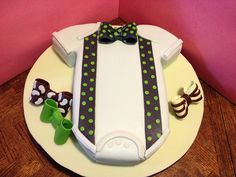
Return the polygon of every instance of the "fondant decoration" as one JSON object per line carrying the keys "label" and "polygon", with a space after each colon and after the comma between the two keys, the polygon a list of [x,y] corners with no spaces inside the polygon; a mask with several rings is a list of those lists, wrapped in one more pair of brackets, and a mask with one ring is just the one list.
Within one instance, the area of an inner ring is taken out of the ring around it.
{"label": "fondant decoration", "polygon": [[64,117],[65,116],[66,116],[72,104],[72,94],[69,92],[64,91],[58,93],[50,89],[50,87],[49,83],[45,80],[38,78],[34,81],[33,87],[30,98],[30,102],[37,106],[40,105],[42,105],[46,99],[50,98],[55,100],[58,104],[58,108]]}
{"label": "fondant decoration", "polygon": [[156,70],[154,62],[154,58],[152,50],[152,45],[151,41],[140,36],[138,36],[139,48],[140,58],[141,68],[143,87],[143,91],[145,115],[145,127],[146,145],[146,149],[150,148],[161,136],[162,134],[161,113],[160,108],[158,89],[157,82]]}
{"label": "fondant decoration", "polygon": [[95,132],[95,99],[96,81],[97,59],[97,32],[96,32],[91,35],[84,38],[83,60],[82,67],[81,91],[80,104],[79,108],[80,112],[79,117],[79,123],[78,128],[81,133],[92,143],[94,144],[95,138],[94,134]]}
{"label": "fondant decoration", "polygon": [[196,103],[202,99],[202,97],[200,89],[199,89],[197,84],[193,81],[191,81],[185,88],[184,86],[183,93],[184,91],[183,95],[175,97],[171,102],[171,104],[175,113],[175,115],[179,118],[184,118],[188,113],[188,106],[192,103]]}
{"label": "fondant decoration", "polygon": [[128,24],[118,28],[113,28],[112,25],[106,22],[102,22],[98,31],[99,38],[99,42],[102,43],[112,43],[117,40],[119,40],[127,44],[135,44],[137,41],[137,30],[136,23],[134,22]]}
{"label": "fondant decoration", "polygon": [[53,127],[57,130],[55,130],[54,141],[56,144],[61,145],[65,143],[69,137],[72,131],[72,127],[73,125],[71,121],[67,119],[64,119],[64,118],[59,110],[58,106],[56,101],[52,99],[46,99],[41,113],[40,116],[41,121],[45,122],[46,123],[52,123]]}

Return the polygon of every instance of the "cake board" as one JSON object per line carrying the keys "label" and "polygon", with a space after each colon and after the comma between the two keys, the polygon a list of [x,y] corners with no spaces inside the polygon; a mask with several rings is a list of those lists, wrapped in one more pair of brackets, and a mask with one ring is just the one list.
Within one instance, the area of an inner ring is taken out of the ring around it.
{"label": "cake board", "polygon": [[[202,119],[204,106],[202,100],[198,104],[190,105],[188,114],[185,119],[180,120],[175,118],[174,114],[171,108],[169,114],[171,131],[166,141],[156,153],[144,162],[133,166],[117,166],[98,164],[89,159],[83,152],[73,136],[63,145],[56,145],[53,140],[55,131],[51,124],[47,124],[40,121],[40,115],[42,108],[42,106],[37,107],[30,104],[29,99],[33,83],[36,78],[41,78],[47,80],[50,84],[51,89],[58,91],[68,91],[72,92],[73,68],[69,68],[59,57],[50,46],[38,59],[29,73],[25,83],[23,103],[24,107],[24,112],[26,123],[31,134],[38,144],[47,152],[49,156],[62,166],[78,174],[85,176],[94,176],[99,177],[110,176],[110,174],[115,177],[136,176],[148,176],[159,172],[172,165],[184,155],[193,143],[197,135]],[[178,95],[182,88],[190,81],[195,81],[203,94],[201,85],[195,72],[190,64],[183,55],[179,55],[177,59],[170,64],[169,66],[164,68],[164,73],[166,85],[168,100],[171,100],[174,96]],[[70,111],[67,117],[69,118],[71,114]]]}

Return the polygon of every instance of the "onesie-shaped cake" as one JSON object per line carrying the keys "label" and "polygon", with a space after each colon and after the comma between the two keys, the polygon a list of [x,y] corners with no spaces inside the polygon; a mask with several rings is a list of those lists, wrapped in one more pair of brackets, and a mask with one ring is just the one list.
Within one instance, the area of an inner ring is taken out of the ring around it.
{"label": "onesie-shaped cake", "polygon": [[161,60],[165,62],[169,60],[174,60],[180,53],[182,46],[182,41],[166,31],[158,27],[149,25],[137,25],[133,22],[120,27],[120,26],[115,27],[106,22],[87,24],[69,27],[58,32],[53,32],[53,46],[68,66],[75,67],[74,71],[73,94],[72,118],[73,122],[73,133],[86,154],[97,162],[109,164],[117,164],[121,165],[134,164],[143,161],[149,157],[163,144],[169,133],[169,112]]}

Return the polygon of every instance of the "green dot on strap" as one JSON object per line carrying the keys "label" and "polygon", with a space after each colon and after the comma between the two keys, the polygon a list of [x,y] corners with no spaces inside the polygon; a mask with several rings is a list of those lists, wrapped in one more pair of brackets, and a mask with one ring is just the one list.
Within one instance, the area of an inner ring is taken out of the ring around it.
{"label": "green dot on strap", "polygon": [[111,34],[108,35],[110,36],[108,37],[113,38],[113,35]]}
{"label": "green dot on strap", "polygon": [[106,33],[106,30],[103,29],[102,32],[105,33]]}
{"label": "green dot on strap", "polygon": [[89,50],[89,46],[85,46],[85,49],[88,50]]}
{"label": "green dot on strap", "polygon": [[147,45],[150,45],[152,43],[149,41],[148,40]]}
{"label": "green dot on strap", "polygon": [[106,25],[102,26],[105,28],[108,28],[108,26]]}
{"label": "green dot on strap", "polygon": [[97,56],[96,55],[94,52],[90,54],[93,56]]}
{"label": "green dot on strap", "polygon": [[153,90],[156,90],[158,88],[156,87],[158,86],[154,85],[152,86]]}
{"label": "green dot on strap", "polygon": [[91,72],[95,72],[95,69],[93,68],[92,67]]}
{"label": "green dot on strap", "polygon": [[155,75],[151,75],[151,78],[154,79],[155,77]]}
{"label": "green dot on strap", "polygon": [[152,125],[150,124],[148,124],[147,127],[149,130],[152,129]]}
{"label": "green dot on strap", "polygon": [[136,30],[136,27],[134,26],[131,28],[134,30]]}
{"label": "green dot on strap", "polygon": [[91,35],[94,37],[96,37],[96,34]]}
{"label": "green dot on strap", "polygon": [[157,111],[160,109],[157,107],[155,107],[154,110]]}
{"label": "green dot on strap", "polygon": [[83,67],[88,67],[88,64],[83,64]]}
{"label": "green dot on strap", "polygon": [[87,37],[85,37],[85,40],[88,41],[90,39]]}
{"label": "green dot on strap", "polygon": [[150,101],[148,99],[146,102],[147,105],[150,105]]}
{"label": "green dot on strap", "polygon": [[144,80],[144,84],[148,85],[146,84],[148,84],[148,80]]}
{"label": "green dot on strap", "polygon": [[131,27],[133,25],[129,24],[128,27]]}
{"label": "green dot on strap", "polygon": [[82,105],[85,106],[86,105],[86,101],[82,101]]}
{"label": "green dot on strap", "polygon": [[84,96],[86,95],[86,92],[81,92],[81,95]]}
{"label": "green dot on strap", "polygon": [[151,58],[150,56],[149,61],[153,61],[154,60],[152,56]]}
{"label": "green dot on strap", "polygon": [[124,38],[126,35],[127,37],[127,33],[123,33]]}
{"label": "green dot on strap", "polygon": [[103,33],[100,33],[99,36],[102,37],[103,37]]}
{"label": "green dot on strap", "polygon": [[81,84],[85,87],[87,86],[87,83],[85,83]]}
{"label": "green dot on strap", "polygon": [[159,124],[160,124],[160,119],[156,119],[156,123]]}
{"label": "green dot on strap", "polygon": [[145,57],[145,54],[143,53],[142,52],[141,57]]}
{"label": "green dot on strap", "polygon": [[89,112],[93,112],[93,108],[89,108],[88,111]]}
{"label": "green dot on strap", "polygon": [[90,82],[94,82],[94,78],[90,78]]}
{"label": "green dot on strap", "polygon": [[95,88],[91,87],[89,89],[91,92],[95,90],[93,89]]}
{"label": "green dot on strap", "polygon": [[116,36],[120,35],[116,32],[114,32],[114,35]]}
{"label": "green dot on strap", "polygon": [[146,74],[147,74],[147,70],[143,70],[143,73]]}
{"label": "green dot on strap", "polygon": [[91,95],[89,98],[89,101],[93,101],[93,97]]}
{"label": "green dot on strap", "polygon": [[129,28],[126,28],[125,30],[126,32],[129,31]]}
{"label": "green dot on strap", "polygon": [[150,136],[148,136],[147,139],[147,141],[150,141],[148,142],[152,141],[152,137]]}
{"label": "green dot on strap", "polygon": [[86,72],[83,73],[84,76],[88,76],[88,73]]}
{"label": "green dot on strap", "polygon": [[148,54],[151,54],[152,53],[151,50],[148,50]]}
{"label": "green dot on strap", "polygon": [[91,41],[91,44],[94,45],[96,43],[93,41]]}
{"label": "green dot on strap", "polygon": [[84,58],[88,58],[88,55],[84,55]]}
{"label": "green dot on strap", "polygon": [[149,117],[152,115],[151,112],[147,112],[146,115]]}
{"label": "green dot on strap", "polygon": [[93,65],[96,63],[93,61],[91,61],[90,64]]}
{"label": "green dot on strap", "polygon": [[84,115],[80,115],[80,119],[83,120],[85,119],[85,116]]}
{"label": "green dot on strap", "polygon": [[143,41],[143,39],[141,38],[139,38],[139,41]]}
{"label": "green dot on strap", "polygon": [[141,45],[140,48],[141,49],[143,49],[145,47]]}
{"label": "green dot on strap", "polygon": [[161,137],[161,133],[157,133],[156,135],[158,139],[159,138]]}
{"label": "green dot on strap", "polygon": [[154,66],[150,66],[150,69],[153,70],[156,68]]}
{"label": "green dot on strap", "polygon": [[154,100],[158,100],[158,96],[154,96]]}
{"label": "green dot on strap", "polygon": [[93,119],[89,119],[88,121],[90,124],[94,122]]}
{"label": "green dot on strap", "polygon": [[93,135],[94,133],[94,131],[93,130],[89,130],[89,133],[88,131],[89,135]]}
{"label": "green dot on strap", "polygon": [[146,90],[144,93],[146,94],[144,95],[149,95],[149,91]]}
{"label": "green dot on strap", "polygon": [[146,61],[142,61],[142,64],[145,65],[146,65]]}
{"label": "green dot on strap", "polygon": [[135,32],[132,30],[131,29],[130,34],[133,34]]}
{"label": "green dot on strap", "polygon": [[80,128],[80,131],[84,131],[85,129],[84,125],[83,127],[82,125]]}

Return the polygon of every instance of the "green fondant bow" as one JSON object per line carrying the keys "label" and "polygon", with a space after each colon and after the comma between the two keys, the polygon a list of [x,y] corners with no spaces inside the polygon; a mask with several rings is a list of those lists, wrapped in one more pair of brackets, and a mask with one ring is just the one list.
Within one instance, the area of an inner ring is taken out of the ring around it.
{"label": "green fondant bow", "polygon": [[112,25],[106,22],[102,22],[98,31],[99,33],[99,42],[105,44],[113,43],[114,41],[119,40],[127,44],[135,44],[137,41],[137,27],[135,22],[129,23],[121,27],[117,28],[113,28]]}
{"label": "green fondant bow", "polygon": [[46,102],[45,100],[44,105],[41,113],[40,116],[41,121],[45,122],[46,123],[52,123],[53,126],[56,130],[54,136],[54,142],[59,145],[64,144],[67,140],[69,137],[71,133],[73,124],[72,123],[70,120],[64,118],[59,110],[58,106],[55,100],[51,99],[46,99]]}

